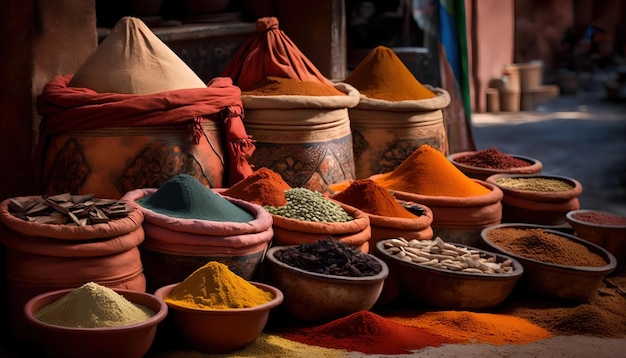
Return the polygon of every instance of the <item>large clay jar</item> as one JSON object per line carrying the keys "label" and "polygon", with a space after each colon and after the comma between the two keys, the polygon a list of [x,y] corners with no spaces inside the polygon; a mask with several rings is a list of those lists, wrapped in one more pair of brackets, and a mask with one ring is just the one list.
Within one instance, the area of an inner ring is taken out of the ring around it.
{"label": "large clay jar", "polygon": [[297,245],[303,243],[314,243],[319,240],[323,240],[329,237],[355,247],[365,253],[369,253],[369,241],[371,237],[371,230],[369,217],[366,213],[358,209],[340,202],[334,201],[339,205],[354,219],[347,222],[332,223],[330,222],[317,222],[294,219],[272,214],[274,234],[273,244],[277,246],[282,246]]}
{"label": "large clay jar", "polygon": [[280,174],[287,184],[294,188],[300,187],[323,193],[327,191],[329,184],[355,179],[355,168],[352,136],[348,109],[357,105],[359,101],[359,92],[353,87],[344,83],[336,83],[334,87],[347,95],[321,96],[287,95],[241,95],[245,111],[244,123],[247,133],[254,138],[256,149],[248,161],[256,167],[267,167]]}
{"label": "large clay jar", "polygon": [[[26,221],[13,215],[9,210],[8,199],[0,203],[0,241],[6,246],[6,272],[9,314],[13,333],[20,339],[26,339],[25,333],[27,329],[22,312],[23,305],[31,298],[45,292],[61,289],[75,288],[90,281],[112,288],[123,288],[142,292],[146,292],[146,283],[138,246],[144,241],[144,232],[142,227],[143,215],[140,210],[133,210],[126,217],[99,224],[81,226],[73,225],[43,224]],[[17,197],[16,200],[25,200],[29,197]]]}
{"label": "large clay jar", "polygon": [[216,261],[226,264],[231,271],[246,279],[251,279],[261,262],[273,236],[272,216],[259,205],[238,199],[224,196],[227,200],[252,214],[254,219],[248,222],[219,222],[206,220],[186,219],[171,217],[143,207],[136,203],[137,200],[154,193],[158,189],[149,188],[132,190],[122,197],[143,212],[145,218],[143,225],[145,232],[145,240],[140,246],[140,250],[148,289],[153,291],[163,286],[181,281],[209,261]]}
{"label": "large clay jar", "polygon": [[433,219],[432,226],[435,237],[439,237],[445,241],[453,242],[471,246],[475,246],[479,243],[481,230],[494,224],[500,224],[502,219],[502,204],[503,192],[496,186],[490,183],[476,179],[472,179],[491,191],[484,195],[465,197],[437,196],[431,196],[399,191],[393,191],[394,196],[399,200],[411,201],[425,205],[432,210]]}
{"label": "large clay jar", "polygon": [[369,98],[362,96],[357,106],[349,109],[350,121],[352,132],[357,180],[376,174],[389,172],[393,170],[423,144],[427,144],[446,155],[448,151],[448,144],[442,110],[450,104],[450,94],[444,89],[425,86],[435,93],[436,97],[417,100],[391,101]]}
{"label": "large clay jar", "polygon": [[[578,198],[583,190],[581,183],[572,178],[557,175],[537,174],[495,174],[486,179],[487,182],[500,188],[504,195],[502,200],[503,210],[502,222],[507,223],[523,223],[541,225],[561,225],[567,222],[566,215],[569,211],[580,209],[580,203]],[[570,189],[555,191],[522,190],[499,184],[497,180],[506,178],[519,178],[517,179],[534,178],[553,179],[562,181],[570,186]]]}

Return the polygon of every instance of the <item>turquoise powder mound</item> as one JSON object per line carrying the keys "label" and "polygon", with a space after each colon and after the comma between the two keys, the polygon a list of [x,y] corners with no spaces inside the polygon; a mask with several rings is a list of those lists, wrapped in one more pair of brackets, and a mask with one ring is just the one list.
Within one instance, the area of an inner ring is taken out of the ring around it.
{"label": "turquoise powder mound", "polygon": [[179,174],[162,185],[157,191],[152,194],[137,200],[137,203],[143,207],[164,215],[178,218],[189,219],[194,219],[223,222],[248,222],[256,218],[252,214],[227,200],[223,197],[206,187],[189,174]]}

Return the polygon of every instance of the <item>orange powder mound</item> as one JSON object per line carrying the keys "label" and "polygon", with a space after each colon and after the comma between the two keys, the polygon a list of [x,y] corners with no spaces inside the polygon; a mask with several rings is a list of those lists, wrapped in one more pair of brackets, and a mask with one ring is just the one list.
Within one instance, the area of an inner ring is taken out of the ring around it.
{"label": "orange powder mound", "polygon": [[345,96],[347,95],[334,87],[324,83],[312,81],[302,81],[298,79],[287,78],[272,76],[267,76],[266,81],[253,89],[246,91],[242,91],[242,95],[257,95],[261,96],[274,95],[293,95],[316,96]]}
{"label": "orange powder mound", "polygon": [[467,197],[485,195],[490,193],[489,189],[474,181],[458,169],[440,152],[425,143],[416,150],[393,171],[381,174],[371,180],[387,189],[401,191],[424,195],[436,196]]}
{"label": "orange powder mound", "polygon": [[418,315],[409,313],[398,316],[388,317],[393,321],[406,325],[423,328],[449,339],[454,339],[466,343],[485,343],[494,345],[515,344],[527,344],[552,337],[553,333],[525,319],[511,315],[487,313],[480,313],[465,311],[435,311]]}
{"label": "orange powder mound", "polygon": [[435,93],[421,84],[414,76],[397,55],[389,48],[382,46],[378,46],[371,51],[360,63],[355,69],[344,81],[357,89],[362,94],[370,98],[392,101],[415,100],[426,99],[436,97]]}

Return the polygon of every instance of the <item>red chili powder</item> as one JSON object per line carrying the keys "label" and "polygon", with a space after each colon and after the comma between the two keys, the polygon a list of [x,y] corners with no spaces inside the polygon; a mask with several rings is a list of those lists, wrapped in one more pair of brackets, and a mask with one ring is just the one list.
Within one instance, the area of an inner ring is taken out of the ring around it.
{"label": "red chili powder", "polygon": [[385,318],[369,311],[363,310],[350,315],[319,326],[298,329],[282,335],[287,339],[309,345],[337,349],[342,349],[369,354],[410,354],[412,350],[422,349],[429,346],[436,347],[446,343],[456,343],[442,336],[434,334],[423,328],[413,327],[395,322],[391,319]]}
{"label": "red chili powder", "polygon": [[457,157],[455,161],[459,163],[481,168],[502,169],[507,169],[531,166],[533,164],[529,162],[503,153],[496,148],[490,148],[473,153]]}
{"label": "red chili powder", "polygon": [[594,224],[607,225],[613,225],[626,226],[626,217],[623,217],[611,214],[606,213],[589,211],[590,212],[577,212],[572,214],[572,218],[580,221]]}

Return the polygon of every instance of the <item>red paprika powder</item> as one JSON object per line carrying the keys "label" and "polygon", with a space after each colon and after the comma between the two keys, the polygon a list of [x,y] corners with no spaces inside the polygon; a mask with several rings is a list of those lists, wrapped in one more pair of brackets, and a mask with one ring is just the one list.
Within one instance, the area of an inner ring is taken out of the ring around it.
{"label": "red paprika powder", "polygon": [[405,218],[409,218],[413,219],[418,217],[403,207],[388,190],[377,184],[370,179],[360,179],[352,182],[348,188],[332,196],[332,198],[343,203],[357,208],[370,214],[382,216]]}
{"label": "red paprika powder", "polygon": [[433,333],[428,329],[404,325],[378,315],[369,311],[362,310],[348,316],[314,327],[297,329],[283,335],[284,338],[309,345],[337,349],[342,349],[370,354],[381,354],[385,355],[398,354],[410,354],[412,350],[415,350],[430,346],[437,347],[445,343],[459,343]]}
{"label": "red paprika powder", "polygon": [[281,175],[266,167],[262,167],[246,178],[236,183],[221,194],[263,206],[267,205],[272,206],[282,206],[286,205],[285,191],[291,189],[290,185],[285,182]]}

